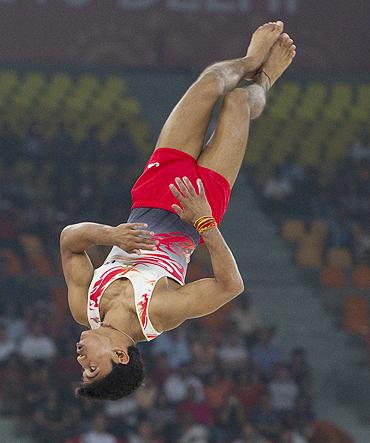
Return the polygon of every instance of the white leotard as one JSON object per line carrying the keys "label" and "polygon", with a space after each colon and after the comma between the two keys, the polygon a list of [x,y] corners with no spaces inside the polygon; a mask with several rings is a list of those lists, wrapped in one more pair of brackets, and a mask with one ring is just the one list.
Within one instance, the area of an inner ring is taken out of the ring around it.
{"label": "white leotard", "polygon": [[[157,251],[142,251],[142,255],[129,254],[118,247],[114,246],[103,265],[95,270],[88,292],[87,318],[92,329],[97,329],[101,323],[99,308],[101,298],[109,285],[117,279],[126,278],[131,281],[134,291],[136,312],[144,335],[148,341],[152,340],[162,333],[156,330],[150,321],[149,312],[150,301],[156,284],[162,277],[168,277],[183,285],[185,278],[187,264],[190,260],[190,256],[196,245],[192,237],[182,232],[168,232],[154,235],[159,242]],[[167,212],[162,210],[157,211]]]}

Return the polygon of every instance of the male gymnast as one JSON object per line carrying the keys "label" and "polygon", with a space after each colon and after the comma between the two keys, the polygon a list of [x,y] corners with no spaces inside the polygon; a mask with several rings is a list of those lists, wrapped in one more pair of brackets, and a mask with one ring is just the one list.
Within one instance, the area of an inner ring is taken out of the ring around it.
{"label": "male gymnast", "polygon": [[[264,24],[254,32],[246,56],[239,59],[220,62],[206,68],[173,110],[162,129],[156,147],[143,172],[132,189],[132,210],[127,223],[115,227],[93,223],[81,223],[68,226],[62,231],[60,242],[63,270],[68,289],[68,299],[71,313],[75,321],[90,328],[83,332],[77,345],[77,359],[83,370],[82,383],[77,390],[78,395],[91,398],[115,400],[130,394],[143,383],[144,375],[143,363],[136,347],[137,342],[152,340],[162,333],[175,328],[187,320],[210,314],[243,292],[243,282],[232,254],[218,228],[227,207],[231,190],[240,169],[246,150],[250,121],[258,117],[264,109],[267,92],[292,62],[296,49],[291,38],[283,32],[283,23],[278,21]],[[184,284],[187,265],[194,250],[201,240],[205,243],[210,255],[214,277]],[[86,250],[93,245],[108,245],[114,246],[102,266],[94,270]],[[213,109],[220,96],[224,96],[215,131],[204,147],[204,140]],[[254,79],[249,87],[237,87],[242,79]]]}

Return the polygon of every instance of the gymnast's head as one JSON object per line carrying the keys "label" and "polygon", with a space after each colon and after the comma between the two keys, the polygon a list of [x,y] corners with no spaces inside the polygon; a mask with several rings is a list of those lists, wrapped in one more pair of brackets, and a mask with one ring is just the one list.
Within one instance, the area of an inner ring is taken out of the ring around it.
{"label": "gymnast's head", "polygon": [[81,334],[81,338],[77,345],[77,360],[82,368],[82,383],[76,390],[77,396],[98,400],[117,400],[130,394],[138,388],[142,383],[144,379],[144,371],[143,362],[135,345],[124,346],[118,338],[107,334],[101,328],[94,330],[85,331]]}

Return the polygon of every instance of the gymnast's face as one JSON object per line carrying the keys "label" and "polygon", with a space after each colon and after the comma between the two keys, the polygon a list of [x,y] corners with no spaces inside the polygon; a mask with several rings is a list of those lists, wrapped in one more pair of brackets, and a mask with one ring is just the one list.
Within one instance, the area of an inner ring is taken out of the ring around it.
{"label": "gymnast's face", "polygon": [[90,330],[82,332],[80,340],[76,346],[78,357],[77,355],[77,360],[83,369],[82,377],[84,383],[90,383],[102,379],[112,371],[112,361],[119,363],[116,351],[109,337],[95,331]]}

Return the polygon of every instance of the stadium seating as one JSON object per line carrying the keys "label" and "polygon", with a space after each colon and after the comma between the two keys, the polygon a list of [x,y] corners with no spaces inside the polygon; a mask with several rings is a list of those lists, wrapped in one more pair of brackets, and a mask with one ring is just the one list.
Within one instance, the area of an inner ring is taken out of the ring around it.
{"label": "stadium seating", "polygon": [[355,334],[366,336],[369,331],[369,303],[367,299],[362,296],[353,295],[349,295],[344,298],[343,307],[343,321],[345,330],[350,333]]}
{"label": "stadium seating", "polygon": [[38,123],[42,128],[43,135],[52,141],[62,124],[73,141],[78,143],[86,139],[91,129],[96,128],[99,141],[104,145],[108,145],[124,121],[139,149],[148,149],[148,130],[146,122],[141,118],[141,108],[139,102],[128,94],[128,89],[125,79],[121,76],[86,74],[74,75],[67,73],[42,74],[37,72],[17,73],[3,69],[0,73],[0,111],[3,120],[18,137],[25,137],[30,126],[34,123]]}
{"label": "stadium seating", "polygon": [[370,291],[370,266],[366,265],[359,265],[354,268],[353,267],[352,276],[352,283],[354,287],[364,289],[369,289]]}
{"label": "stadium seating", "polygon": [[364,127],[361,123],[365,122],[370,111],[370,84],[362,83],[355,86],[345,82],[331,83],[310,82],[305,85],[301,83],[287,82],[277,87],[263,118],[255,122],[253,126],[250,145],[253,147],[246,159],[247,164],[258,166],[263,158],[263,168],[269,167],[282,161],[288,153],[293,152],[298,148],[298,156],[301,163],[307,165],[325,166],[329,162],[337,161],[345,156],[348,151],[348,145],[355,140],[361,133]]}

